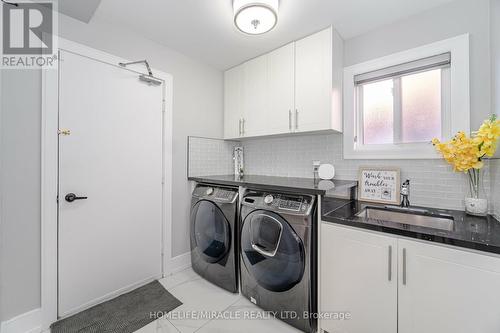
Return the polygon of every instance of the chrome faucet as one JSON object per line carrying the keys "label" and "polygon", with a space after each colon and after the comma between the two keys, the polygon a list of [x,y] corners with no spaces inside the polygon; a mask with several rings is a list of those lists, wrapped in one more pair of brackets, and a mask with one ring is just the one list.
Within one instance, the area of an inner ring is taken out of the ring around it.
{"label": "chrome faucet", "polygon": [[244,158],[243,147],[239,146],[235,146],[233,150],[234,173],[236,179],[241,179],[244,175]]}
{"label": "chrome faucet", "polygon": [[401,197],[402,195],[401,207],[405,207],[406,208],[410,206],[409,196],[410,192],[410,180],[407,179],[402,185],[401,188]]}

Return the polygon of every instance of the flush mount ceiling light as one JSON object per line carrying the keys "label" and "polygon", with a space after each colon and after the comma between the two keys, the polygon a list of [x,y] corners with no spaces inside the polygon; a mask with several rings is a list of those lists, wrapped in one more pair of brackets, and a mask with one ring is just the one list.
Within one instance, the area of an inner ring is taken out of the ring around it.
{"label": "flush mount ceiling light", "polygon": [[273,29],[276,25],[278,18],[277,14],[278,12],[279,0],[233,0],[234,18],[234,23],[239,30],[247,34],[256,35],[265,33]]}

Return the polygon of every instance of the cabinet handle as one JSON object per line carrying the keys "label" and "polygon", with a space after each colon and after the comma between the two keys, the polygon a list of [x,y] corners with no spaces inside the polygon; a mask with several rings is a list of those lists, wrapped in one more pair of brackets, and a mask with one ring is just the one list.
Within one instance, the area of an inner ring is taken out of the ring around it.
{"label": "cabinet handle", "polygon": [[403,285],[406,285],[407,281],[407,259],[406,250],[407,249],[403,248],[403,275],[402,280]]}
{"label": "cabinet handle", "polygon": [[297,131],[298,127],[299,119],[299,114],[298,109],[295,109],[295,128]]}
{"label": "cabinet handle", "polygon": [[240,117],[239,122],[239,136],[243,135],[242,134],[242,120]]}
{"label": "cabinet handle", "polygon": [[243,118],[242,121],[242,136],[246,135],[245,134],[245,118]]}
{"label": "cabinet handle", "polygon": [[392,246],[389,246],[388,249],[388,281],[391,281],[392,279]]}
{"label": "cabinet handle", "polygon": [[290,108],[289,110],[289,129],[291,132],[292,128],[292,112]]}

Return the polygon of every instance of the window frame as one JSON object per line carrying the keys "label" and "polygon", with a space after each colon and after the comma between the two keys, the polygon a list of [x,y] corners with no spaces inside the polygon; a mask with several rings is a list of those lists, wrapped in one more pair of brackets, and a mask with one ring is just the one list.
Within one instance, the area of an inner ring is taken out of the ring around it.
{"label": "window frame", "polygon": [[[359,106],[361,94],[356,94],[359,86],[355,84],[355,76],[366,73],[450,52],[451,58],[451,64],[442,73],[442,90],[442,139],[448,139],[459,130],[469,133],[470,129],[470,103],[469,80],[469,34],[459,36],[387,56],[344,68],[344,134],[343,147],[344,159],[435,159],[440,158],[430,143],[403,143],[372,145],[364,145],[362,135],[362,117]],[[396,117],[397,109],[396,105],[394,111]],[[398,89],[395,84],[394,89]]]}

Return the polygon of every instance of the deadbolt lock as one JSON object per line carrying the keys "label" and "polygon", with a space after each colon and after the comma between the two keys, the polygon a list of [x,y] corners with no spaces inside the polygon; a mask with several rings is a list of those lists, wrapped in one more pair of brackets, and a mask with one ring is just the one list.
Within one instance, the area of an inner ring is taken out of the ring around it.
{"label": "deadbolt lock", "polygon": [[71,134],[71,131],[68,129],[59,129],[58,133],[59,135],[63,135],[67,136]]}

